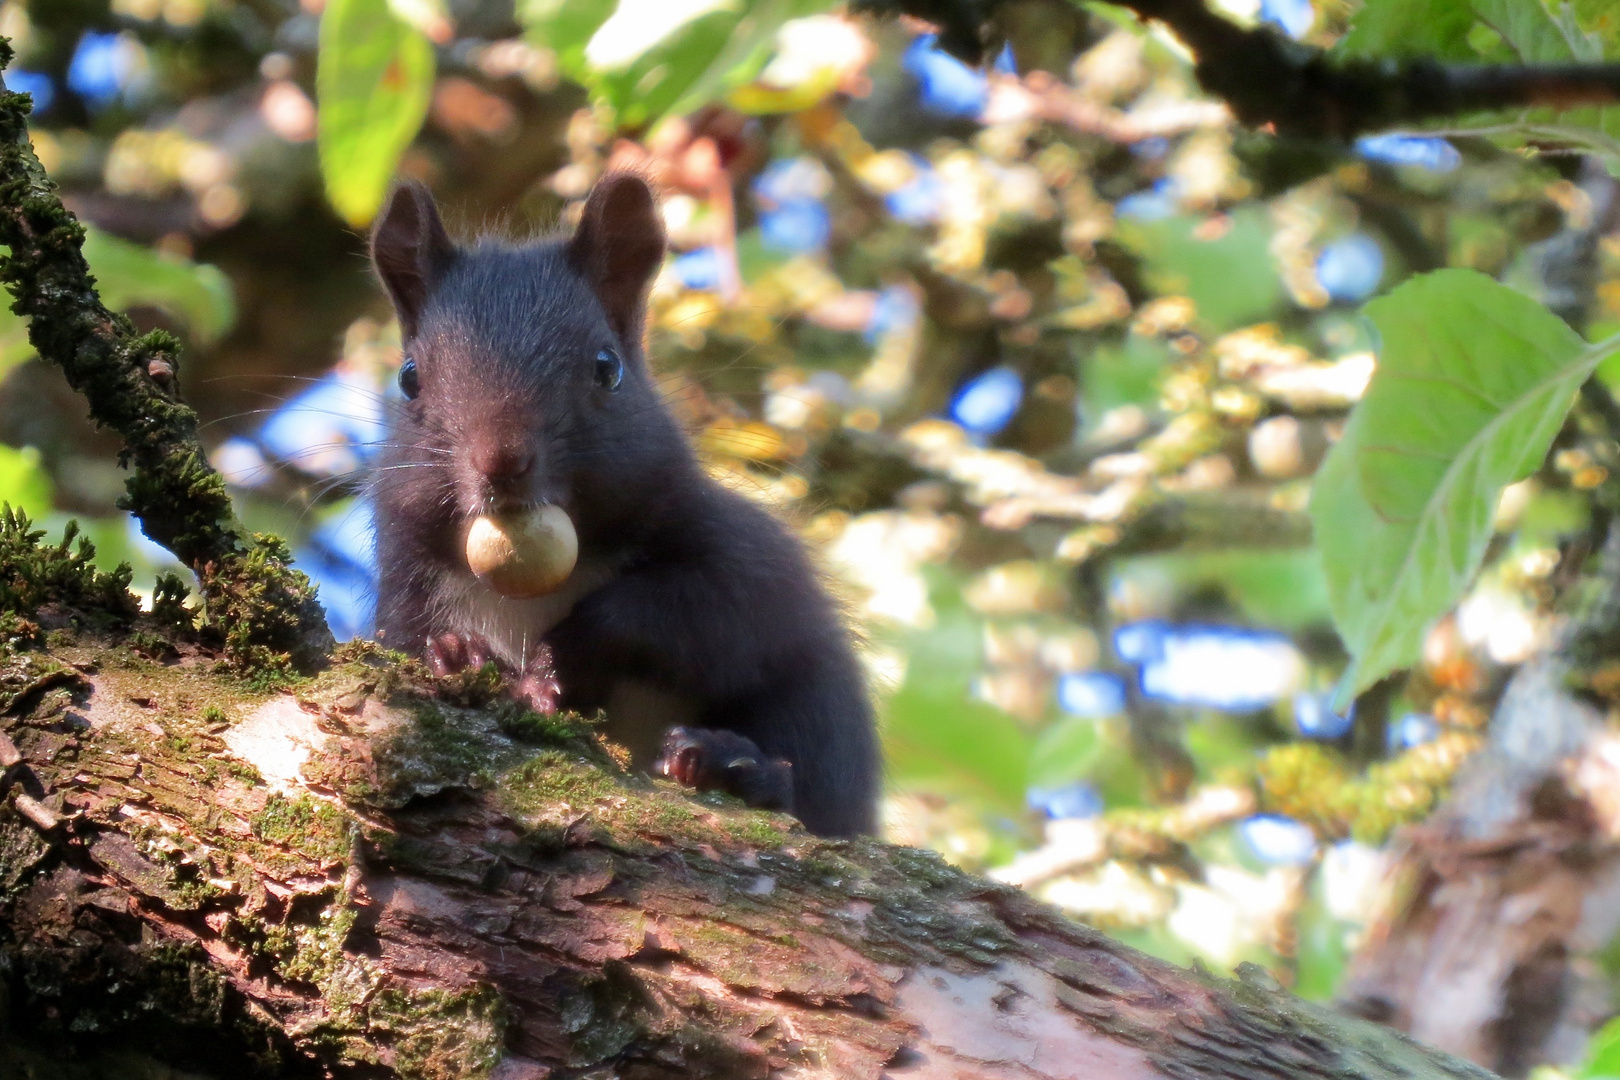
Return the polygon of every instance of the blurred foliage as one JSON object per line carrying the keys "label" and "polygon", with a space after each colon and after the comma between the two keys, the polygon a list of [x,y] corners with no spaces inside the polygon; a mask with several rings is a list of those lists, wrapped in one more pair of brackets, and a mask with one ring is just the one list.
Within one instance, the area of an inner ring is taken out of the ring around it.
{"label": "blurred foliage", "polygon": [[435,69],[432,45],[420,30],[393,16],[386,0],[331,0],[322,18],[316,85],[321,104],[318,129],[321,166],[329,197],[340,214],[358,227],[368,224],[382,203],[400,156],[419,130],[430,103]]}
{"label": "blurred foliage", "polygon": [[[427,180],[462,225],[566,226],[603,170],[628,165],[658,178],[673,251],[651,298],[651,348],[668,396],[715,473],[800,524],[858,625],[884,719],[891,838],[935,847],[1171,959],[1261,963],[1306,994],[1328,997],[1383,900],[1391,834],[1430,813],[1472,750],[1511,668],[1545,646],[1616,497],[1614,435],[1572,389],[1600,356],[1548,319],[1539,271],[1561,236],[1591,225],[1593,203],[1568,146],[1612,155],[1611,110],[1460,118],[1448,133],[1393,133],[1339,149],[1236,130],[1225,107],[1200,95],[1180,42],[1108,5],[1033,0],[1005,6],[1005,46],[983,71],[956,62],[923,24],[853,17],[816,0],[655,3],[650,0],[5,0],[0,25],[20,50],[7,84],[35,94],[37,151],[94,232],[87,251],[110,302],[189,336],[183,380],[249,527],[288,537],[343,636],[369,632],[373,566],[365,474],[393,401],[399,335],[364,269],[360,234],[395,174]],[[55,526],[76,515],[105,567],[127,559],[147,600],[166,561],[113,508],[120,477],[74,400],[29,355],[15,319],[0,317],[0,496]],[[1264,11],[1305,42],[1365,57],[1420,53],[1464,61],[1613,55],[1619,30],[1605,4],[1522,0],[1370,1],[1222,7],[1245,22]],[[1456,393],[1486,408],[1399,386],[1404,333],[1467,340]],[[1592,337],[1620,330],[1620,242],[1601,238]],[[1333,698],[1338,686],[1373,686],[1348,710]],[[1317,507],[1316,547],[1306,504],[1325,457]]]}
{"label": "blurred foliage", "polygon": [[1381,336],[1380,365],[1354,418],[1325,461],[1316,483],[1312,508],[1339,629],[1356,660],[1343,680],[1338,703],[1419,658],[1426,629],[1452,606],[1477,573],[1493,531],[1493,517],[1503,489],[1539,468],[1579,389],[1604,357],[1620,348],[1620,337],[1590,349],[1567,324],[1538,302],[1471,270],[1444,270],[1410,281],[1365,309]]}

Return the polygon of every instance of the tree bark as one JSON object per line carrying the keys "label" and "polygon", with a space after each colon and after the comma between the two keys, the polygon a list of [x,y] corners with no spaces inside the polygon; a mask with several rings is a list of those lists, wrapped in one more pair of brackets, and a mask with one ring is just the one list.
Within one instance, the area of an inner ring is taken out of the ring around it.
{"label": "tree bark", "polygon": [[1121,1080],[1150,1077],[1482,1077],[1490,1075],[1383,1029],[1291,999],[1256,968],[1235,982],[1178,969],[1125,947],[1010,888],[960,873],[926,851],[812,838],[789,820],[626,774],[582,720],[541,717],[503,701],[478,677],[434,683],[413,664],[369,646],[348,646],[325,674],[284,693],[260,694],[190,644],[171,654],[150,632],[119,640],[59,628],[50,651],[12,653],[0,662],[0,754],[9,790],[0,813],[0,874],[10,1026],[0,1076],[143,1075],[93,1071],[111,1050],[131,1045],[152,1061],[212,1075],[535,1079],[545,1077],[916,1077]]}

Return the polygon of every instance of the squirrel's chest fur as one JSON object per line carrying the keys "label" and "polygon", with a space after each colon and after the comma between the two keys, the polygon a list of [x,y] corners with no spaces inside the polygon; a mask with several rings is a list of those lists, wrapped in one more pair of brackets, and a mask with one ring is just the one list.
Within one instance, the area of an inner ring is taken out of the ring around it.
{"label": "squirrel's chest fur", "polygon": [[433,624],[455,632],[479,636],[486,641],[499,659],[521,671],[534,655],[544,636],[566,617],[580,599],[611,581],[618,571],[614,562],[586,555],[557,592],[530,599],[515,599],[501,596],[467,572],[445,574],[428,601]]}
{"label": "squirrel's chest fur", "polygon": [[[438,625],[459,633],[476,635],[486,641],[499,659],[521,671],[533,657],[544,636],[565,619],[579,600],[612,581],[618,571],[617,562],[587,555],[558,592],[524,601],[501,596],[472,576],[459,573],[447,575],[429,602]],[[621,678],[606,691],[607,736],[628,749],[637,764],[645,767],[656,757],[662,732],[670,726],[694,722],[702,711],[699,702],[632,677]]]}

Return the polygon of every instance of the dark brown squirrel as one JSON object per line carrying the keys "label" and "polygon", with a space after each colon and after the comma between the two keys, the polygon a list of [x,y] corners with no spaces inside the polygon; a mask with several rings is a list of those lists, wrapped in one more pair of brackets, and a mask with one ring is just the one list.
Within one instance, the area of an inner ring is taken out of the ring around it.
{"label": "dark brown squirrel", "polygon": [[[870,704],[849,634],[796,537],[766,511],[708,478],[655,385],[642,347],[648,288],[665,255],[664,233],[653,194],[640,176],[617,172],[595,185],[575,235],[516,244],[486,238],[466,247],[451,242],[427,189],[412,182],[396,188],[372,235],[373,263],[398,313],[405,353],[399,381],[404,393],[376,479],[380,632],[389,645],[421,654],[440,675],[492,659],[511,673],[520,696],[542,709],[607,710],[609,735],[630,748],[634,760],[696,788],[728,790],[755,805],[792,810],[814,833],[849,836],[873,831],[880,764]],[[565,509],[579,534],[579,562],[560,590],[530,601],[501,597],[471,574],[463,550],[471,520],[480,514],[513,512],[546,503]]]}

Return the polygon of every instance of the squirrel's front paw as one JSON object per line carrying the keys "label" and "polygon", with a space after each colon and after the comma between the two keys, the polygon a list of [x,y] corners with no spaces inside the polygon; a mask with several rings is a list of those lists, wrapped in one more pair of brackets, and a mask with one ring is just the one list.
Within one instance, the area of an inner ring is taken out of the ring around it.
{"label": "squirrel's front paw", "polygon": [[486,640],[478,634],[447,632],[428,636],[424,650],[424,657],[433,675],[441,679],[463,672],[476,672],[493,660],[506,682],[510,696],[541,713],[552,713],[558,710],[562,690],[556,675],[549,647],[542,644],[518,672],[496,656]]}
{"label": "squirrel's front paw", "polygon": [[424,658],[434,677],[443,678],[467,670],[478,670],[493,659],[493,654],[486,640],[479,635],[448,632],[428,636],[424,650]]}
{"label": "squirrel's front paw", "polygon": [[736,796],[755,808],[792,811],[792,766],[786,759],[769,759],[752,740],[736,733],[719,729],[673,727],[666,734],[661,755],[653,767],[654,772],[699,791],[720,791]]}

